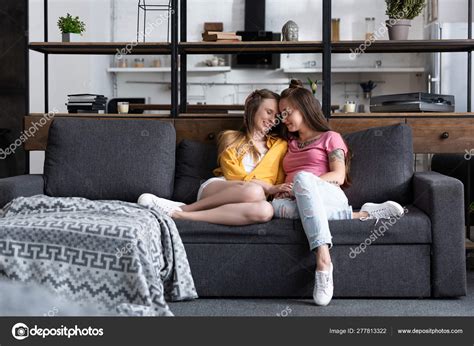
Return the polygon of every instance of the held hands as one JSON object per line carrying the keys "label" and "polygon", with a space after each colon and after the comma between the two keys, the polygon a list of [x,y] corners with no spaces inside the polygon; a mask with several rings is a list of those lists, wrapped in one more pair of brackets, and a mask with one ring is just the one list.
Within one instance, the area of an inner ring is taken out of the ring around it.
{"label": "held hands", "polygon": [[281,192],[274,195],[274,199],[285,199],[285,198],[289,199],[293,199],[294,196],[292,192]]}
{"label": "held hands", "polygon": [[269,191],[268,191],[270,195],[274,195],[275,198],[288,198],[293,195],[293,184],[291,183],[282,183],[284,184],[275,185],[269,188]]}

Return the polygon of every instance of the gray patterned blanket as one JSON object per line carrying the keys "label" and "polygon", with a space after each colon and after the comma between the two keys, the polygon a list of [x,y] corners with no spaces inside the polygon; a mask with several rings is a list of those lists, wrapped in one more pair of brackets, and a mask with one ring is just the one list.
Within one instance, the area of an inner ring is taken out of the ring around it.
{"label": "gray patterned blanket", "polygon": [[30,197],[19,197],[7,204],[0,212],[0,277],[28,283],[38,283],[72,302],[87,305],[93,305],[106,315],[172,316],[166,300],[178,301],[198,298],[183,244],[173,220],[154,209],[147,209],[133,203],[118,201],[96,201],[75,197],[52,198],[42,194]]}

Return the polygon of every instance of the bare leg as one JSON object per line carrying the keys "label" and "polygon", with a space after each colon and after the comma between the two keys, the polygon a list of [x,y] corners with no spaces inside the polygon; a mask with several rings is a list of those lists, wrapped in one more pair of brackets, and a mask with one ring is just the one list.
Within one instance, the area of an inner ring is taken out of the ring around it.
{"label": "bare leg", "polygon": [[268,222],[273,218],[273,208],[271,204],[266,201],[258,201],[260,202],[241,203],[227,204],[212,209],[197,211],[193,211],[189,212],[185,211],[175,211],[172,216],[175,219],[182,219],[196,221],[201,221],[218,224],[227,225],[245,225]]}
{"label": "bare leg", "polygon": [[216,181],[206,187],[203,192],[203,198],[196,202],[189,205],[182,206],[181,209],[186,212],[206,210],[233,203],[250,203],[254,202],[265,201],[266,199],[265,193],[262,187],[256,184],[248,182],[232,181]]}
{"label": "bare leg", "polygon": [[[326,245],[322,245],[317,248],[315,252],[316,258],[316,270],[321,271],[325,271],[329,270],[331,262],[331,259],[328,246]],[[367,217],[368,213],[364,211],[362,212],[353,212],[352,218],[354,219],[358,219],[362,217]]]}
{"label": "bare leg", "polygon": [[322,245],[317,248],[315,252],[316,258],[316,270],[319,271],[326,271],[330,269],[331,259],[328,246],[326,245]]}

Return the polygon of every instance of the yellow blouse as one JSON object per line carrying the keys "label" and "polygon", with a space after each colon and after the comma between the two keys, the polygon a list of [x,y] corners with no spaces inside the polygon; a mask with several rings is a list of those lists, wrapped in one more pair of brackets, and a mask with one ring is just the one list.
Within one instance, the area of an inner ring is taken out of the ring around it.
{"label": "yellow blouse", "polygon": [[283,159],[287,151],[287,141],[283,139],[274,137],[268,137],[267,142],[268,151],[262,158],[258,164],[252,172],[247,173],[242,162],[244,155],[238,155],[236,147],[228,148],[220,155],[219,160],[220,167],[216,168],[213,173],[217,176],[223,176],[228,180],[239,180],[244,181],[259,180],[274,185],[280,184],[284,182],[285,178],[283,167]]}

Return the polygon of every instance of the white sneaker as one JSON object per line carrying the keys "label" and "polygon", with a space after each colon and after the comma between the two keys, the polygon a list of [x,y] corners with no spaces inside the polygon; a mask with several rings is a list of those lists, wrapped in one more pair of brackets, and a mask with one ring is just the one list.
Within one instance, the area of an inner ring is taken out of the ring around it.
{"label": "white sneaker", "polygon": [[185,205],[184,203],[178,202],[173,201],[158,197],[152,194],[148,193],[143,193],[138,199],[137,203],[142,206],[151,208],[155,208],[159,210],[168,216],[172,216],[173,213],[177,211],[182,211],[181,206]]}
{"label": "white sneaker", "polygon": [[334,288],[333,279],[333,266],[331,262],[330,271],[316,271],[315,276],[315,284],[313,292],[313,298],[317,306],[327,306],[330,302],[332,300]]}
{"label": "white sneaker", "polygon": [[391,201],[387,201],[381,204],[371,203],[366,203],[361,207],[360,212],[367,212],[369,216],[360,218],[363,221],[371,219],[388,219],[392,217],[400,217],[404,214],[404,210],[402,206],[398,203]]}

